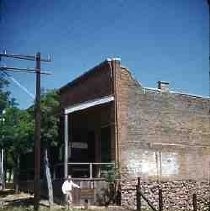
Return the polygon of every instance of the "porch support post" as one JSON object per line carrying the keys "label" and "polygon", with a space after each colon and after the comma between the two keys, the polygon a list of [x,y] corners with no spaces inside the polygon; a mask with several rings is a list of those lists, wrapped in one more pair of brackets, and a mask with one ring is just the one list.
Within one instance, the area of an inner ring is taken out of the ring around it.
{"label": "porch support post", "polygon": [[65,148],[64,167],[64,177],[67,178],[68,174],[68,138],[69,140],[68,133],[68,127],[69,129],[68,124],[68,114],[65,113],[64,116],[65,116],[64,123],[64,136]]}
{"label": "porch support post", "polygon": [[91,166],[89,166],[90,176],[89,174],[91,180],[93,177],[93,163],[88,164]]}

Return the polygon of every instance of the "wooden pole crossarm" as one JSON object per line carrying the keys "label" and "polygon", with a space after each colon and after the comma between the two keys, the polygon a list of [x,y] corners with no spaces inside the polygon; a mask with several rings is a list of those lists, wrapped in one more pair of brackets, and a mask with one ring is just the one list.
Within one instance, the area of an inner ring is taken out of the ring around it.
{"label": "wooden pole crossarm", "polygon": [[[17,72],[32,73],[36,73],[37,69],[22,68],[10,67],[0,67],[0,71],[6,71]],[[43,71],[41,72],[40,73],[40,74],[49,75],[51,75],[51,72],[47,71]]]}
{"label": "wooden pole crossarm", "polygon": [[[36,61],[36,55],[32,56],[26,55],[10,54],[4,53],[0,53],[0,57],[3,57],[12,58],[26,60],[32,61]],[[46,59],[40,58],[40,61],[43,62],[51,62],[51,59]]]}

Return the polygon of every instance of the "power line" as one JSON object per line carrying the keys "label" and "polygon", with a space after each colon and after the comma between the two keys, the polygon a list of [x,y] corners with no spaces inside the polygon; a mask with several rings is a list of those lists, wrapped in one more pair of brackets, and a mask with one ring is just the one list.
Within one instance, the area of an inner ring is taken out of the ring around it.
{"label": "power line", "polygon": [[[36,61],[36,55],[33,56],[29,55],[12,54],[7,54],[7,52],[5,49],[4,53],[0,53],[0,58],[3,57],[5,57],[19,59],[32,61]],[[45,59],[41,58],[41,60],[39,61],[46,62],[51,62],[51,58]]]}
{"label": "power line", "polygon": [[[19,72],[32,73],[36,73],[37,70],[36,69],[24,68],[11,67],[7,67],[3,66],[5,67],[0,67],[0,71],[4,71]],[[48,71],[44,71],[40,72],[40,74],[50,75],[51,73]]]}

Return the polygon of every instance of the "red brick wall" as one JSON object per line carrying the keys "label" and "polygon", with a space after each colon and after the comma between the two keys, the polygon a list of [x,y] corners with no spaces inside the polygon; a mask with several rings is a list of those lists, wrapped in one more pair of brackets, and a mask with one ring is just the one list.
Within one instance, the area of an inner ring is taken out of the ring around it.
{"label": "red brick wall", "polygon": [[104,62],[90,71],[90,73],[85,76],[81,76],[77,81],[72,83],[69,87],[67,86],[61,90],[60,94],[62,107],[65,107],[93,99],[99,98],[105,96],[111,95],[112,93],[112,79],[111,70],[108,62]]}
{"label": "red brick wall", "polygon": [[126,177],[135,177],[139,176],[147,178],[158,178],[170,180],[177,179],[199,179],[208,177],[210,158],[210,141],[209,104],[208,100],[202,98],[179,94],[146,90],[134,80],[129,71],[124,68],[118,67],[117,75],[118,109],[119,146],[120,150],[120,161],[123,175]]}
{"label": "red brick wall", "polygon": [[[192,210],[192,197],[193,193],[197,193],[199,210],[208,210],[208,195],[210,164],[210,129],[209,100],[193,96],[148,90],[144,89],[131,75],[128,69],[117,67],[117,88],[119,147],[119,157],[121,174],[122,200],[122,205],[134,209],[136,208],[136,191],[130,191],[129,188],[136,188],[137,177],[141,178],[142,191],[157,208],[158,204],[158,187],[161,187],[163,191],[163,202],[164,210]],[[144,208],[147,204],[142,202]]]}

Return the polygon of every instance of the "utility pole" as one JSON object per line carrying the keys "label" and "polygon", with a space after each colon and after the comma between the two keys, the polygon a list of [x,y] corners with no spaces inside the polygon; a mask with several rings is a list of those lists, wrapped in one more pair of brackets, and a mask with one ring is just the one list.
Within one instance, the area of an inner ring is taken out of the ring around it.
{"label": "utility pole", "polygon": [[[209,86],[209,94],[208,92],[209,96],[209,115],[210,113],[210,0],[207,0],[208,6],[208,37],[209,37],[208,41],[209,43],[208,42],[209,49],[208,56],[208,60],[209,68],[208,66],[209,76],[208,80]],[[208,211],[210,211],[210,193],[208,196]],[[209,192],[210,190],[209,175],[208,176],[208,178]],[[209,130],[210,128],[210,116],[209,118]],[[209,174],[210,168],[209,166],[208,173]]]}
{"label": "utility pole", "polygon": [[41,74],[45,74],[49,75],[49,73],[47,72],[41,72],[41,61],[45,62],[49,62],[52,60],[48,59],[42,59],[41,57],[41,53],[39,52],[34,56],[23,55],[7,54],[6,52],[2,54],[0,54],[0,58],[3,57],[7,57],[17,59],[28,60],[37,62],[36,63],[36,68],[34,69],[30,69],[11,67],[0,67],[0,71],[11,71],[16,72],[35,73],[36,75],[36,89],[35,110],[35,150],[34,148],[35,154],[35,161],[34,166],[35,164],[34,181],[34,210],[38,210],[39,209],[40,191],[40,156],[41,136],[41,110],[40,106],[41,86]]}
{"label": "utility pole", "polygon": [[[209,53],[208,58],[209,62],[208,60],[209,64],[209,99],[210,97],[210,0],[207,0],[208,4],[208,12],[209,10],[208,15],[209,18],[208,23],[208,29],[209,43],[208,42],[209,48]],[[209,111],[210,113],[210,108]]]}
{"label": "utility pole", "polygon": [[41,80],[40,76],[41,64],[41,54],[38,52],[36,55],[36,90],[35,109],[35,168],[34,187],[34,210],[38,210],[39,206],[40,194],[40,155],[41,137],[41,117],[40,100],[41,92],[40,94],[41,86]]}

